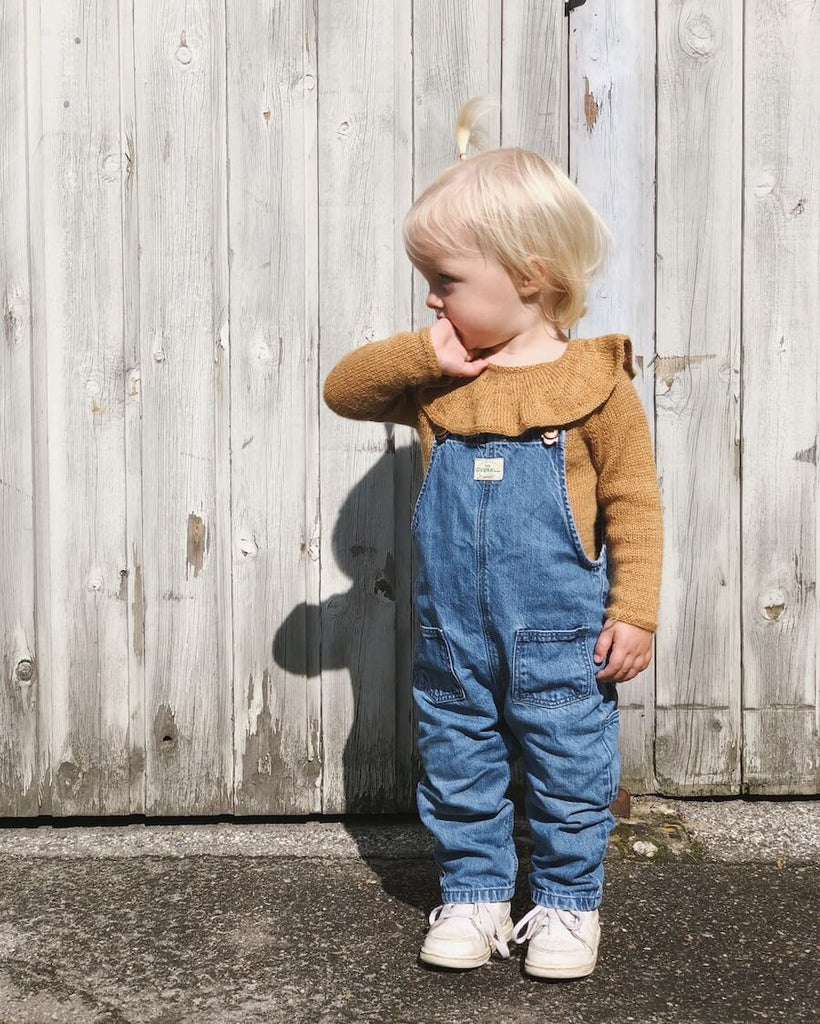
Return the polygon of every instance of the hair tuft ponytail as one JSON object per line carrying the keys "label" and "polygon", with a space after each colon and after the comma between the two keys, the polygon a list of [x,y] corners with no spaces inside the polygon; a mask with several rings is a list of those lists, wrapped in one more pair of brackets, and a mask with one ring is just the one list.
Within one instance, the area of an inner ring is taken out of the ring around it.
{"label": "hair tuft ponytail", "polygon": [[488,96],[475,96],[466,100],[462,105],[459,111],[456,122],[456,139],[459,155],[459,159],[463,159],[466,154],[468,142],[472,141],[475,147],[480,150],[488,149],[488,134],[479,127],[479,123],[485,115],[493,113],[501,106],[496,100]]}

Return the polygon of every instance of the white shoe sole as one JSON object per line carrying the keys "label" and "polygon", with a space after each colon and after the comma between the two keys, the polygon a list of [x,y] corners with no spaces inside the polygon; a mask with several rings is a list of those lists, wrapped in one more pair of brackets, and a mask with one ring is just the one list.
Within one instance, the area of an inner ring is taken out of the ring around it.
{"label": "white shoe sole", "polygon": [[595,969],[597,962],[597,955],[595,959],[586,963],[565,965],[541,965],[525,960],[524,967],[527,974],[539,977],[562,979],[584,977],[592,973]]}
{"label": "white shoe sole", "polygon": [[[595,969],[598,957],[598,948],[596,944],[596,951],[593,958],[583,961],[577,961],[573,963],[540,963],[536,960],[525,959],[524,968],[526,973],[534,976],[559,979],[584,977],[592,973]],[[598,931],[598,942],[600,942],[600,925]]]}
{"label": "white shoe sole", "polygon": [[464,969],[477,968],[488,962],[491,956],[491,952],[489,951],[481,957],[471,958],[458,958],[429,952],[422,949],[420,953],[420,959],[425,963],[436,966],[458,969]]}
{"label": "white shoe sole", "polygon": [[[422,946],[419,956],[422,962],[435,966],[459,969],[471,969],[479,967],[487,963],[491,958],[493,950],[491,948],[474,957],[458,957],[442,953],[438,953],[427,950]],[[511,921],[509,927],[505,929],[505,938],[509,944],[514,926]]]}

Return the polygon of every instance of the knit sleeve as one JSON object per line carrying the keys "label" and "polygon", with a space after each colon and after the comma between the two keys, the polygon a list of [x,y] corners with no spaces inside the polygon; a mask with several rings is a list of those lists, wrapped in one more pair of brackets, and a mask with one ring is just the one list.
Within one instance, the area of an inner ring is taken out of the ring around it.
{"label": "knit sleeve", "polygon": [[605,616],[634,624],[651,632],[656,632],[661,582],[663,547],[662,505],[648,421],[642,403],[627,371],[623,368],[618,372],[616,385],[608,399],[587,422],[597,476],[597,506],[602,510],[609,565],[610,591]]}
{"label": "knit sleeve", "polygon": [[418,414],[414,391],[419,386],[445,376],[437,359],[429,326],[417,330],[398,333],[384,340],[370,342],[354,349],[343,356],[328,373],[323,386],[323,398],[328,407],[340,416],[352,419],[399,423],[416,427]]}

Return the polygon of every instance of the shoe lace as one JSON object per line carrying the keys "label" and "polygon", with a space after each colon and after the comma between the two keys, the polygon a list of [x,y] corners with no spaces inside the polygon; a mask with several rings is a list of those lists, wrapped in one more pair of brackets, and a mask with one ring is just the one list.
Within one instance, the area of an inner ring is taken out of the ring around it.
{"label": "shoe lace", "polygon": [[468,919],[488,941],[492,947],[504,958],[508,958],[510,954],[508,943],[502,931],[500,916],[497,911],[493,912],[484,902],[472,903],[450,903],[437,906],[430,912],[429,921],[432,930],[449,917],[463,917]]}
{"label": "shoe lace", "polygon": [[548,932],[555,922],[566,928],[588,949],[592,952],[592,946],[581,935],[582,920],[579,914],[567,908],[546,907],[538,905],[532,908],[514,927],[511,940],[517,943],[522,943],[546,928]]}

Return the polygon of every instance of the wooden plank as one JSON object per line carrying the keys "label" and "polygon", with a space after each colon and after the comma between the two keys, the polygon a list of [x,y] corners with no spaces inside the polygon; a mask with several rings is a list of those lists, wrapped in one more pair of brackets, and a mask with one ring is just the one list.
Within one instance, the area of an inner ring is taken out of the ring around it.
{"label": "wooden plank", "polygon": [[[419,448],[413,428],[399,424],[391,426],[392,438],[388,438],[393,458],[393,535],[392,539],[395,612],[395,661],[394,666],[395,726],[395,810],[414,813],[416,809],[415,789],[420,765],[416,744],[415,708],[412,693],[412,662],[414,635],[412,595],[414,560],[410,523],[415,500]],[[413,270],[404,249],[403,238],[404,219],[413,201],[414,179],[414,137],[415,97],[413,91],[413,7],[397,0],[394,4],[394,80],[395,100],[393,137],[395,176],[392,208],[394,265],[392,283],[394,328],[402,329],[413,324]]]}
{"label": "wooden plank", "polygon": [[87,20],[81,4],[67,0],[49,6],[48,18],[31,20],[29,54],[36,49],[41,91],[30,98],[42,123],[30,137],[30,161],[36,170],[32,180],[32,222],[39,221],[33,240],[32,263],[42,267],[35,294],[35,380],[44,400],[35,413],[37,556],[48,572],[38,579],[38,642],[48,647],[47,673],[40,676],[43,795],[41,811],[57,815],[126,813],[129,809],[128,705],[125,501],[122,306],[119,86],[117,9],[106,9]]}
{"label": "wooden plank", "polygon": [[739,432],[740,304],[742,121],[742,5],[739,0],[706,8],[700,3],[663,0],[658,5],[657,271],[656,458],[662,470],[665,546],[657,661],[655,769],[663,794],[734,793],[740,787],[741,699],[740,624],[741,583],[739,534],[740,483],[738,453]]}
{"label": "wooden plank", "polygon": [[121,169],[122,226],[123,347],[125,371],[124,402],[127,563],[128,570],[126,583],[128,628],[127,656],[129,689],[128,694],[129,722],[128,738],[130,802],[130,813],[146,813],[146,759],[147,739],[143,581],[142,458],[142,413],[139,317],[140,261],[136,168],[137,158],[136,102],[134,72],[134,33],[133,0],[119,0],[120,101],[122,162]]}
{"label": "wooden plank", "polygon": [[317,355],[318,293],[316,174],[316,27],[311,6],[294,0],[272,5],[262,1],[228,7],[228,71],[230,179],[232,398],[233,583],[237,614],[234,627],[235,691],[235,803],[238,814],[320,812],[322,764],[320,744],[321,695],[319,681],[319,463]]}
{"label": "wooden plank", "polygon": [[820,13],[812,2],[795,2],[785,5],[768,1],[747,6],[745,29],[746,94],[744,103],[745,147],[743,282],[743,392],[742,499],[744,716],[743,791],[757,793],[817,793],[818,784],[818,616],[817,589],[818,475],[817,471],[818,371],[817,325],[820,321],[820,211],[820,124],[814,104],[805,102],[820,89]]}
{"label": "wooden plank", "polygon": [[147,814],[223,813],[233,809],[233,779],[230,562],[227,225],[225,73],[226,45],[223,3],[180,4],[149,0],[134,5],[134,52],[136,91],[137,186],[140,232],[139,338],[142,411],[143,563],[140,567],[145,640]]}
{"label": "wooden plank", "polygon": [[15,434],[15,443],[21,448],[29,447],[33,471],[34,543],[34,592],[35,672],[37,728],[36,751],[37,761],[38,809],[42,815],[52,811],[51,724],[52,711],[49,689],[53,677],[51,639],[51,603],[46,599],[51,585],[51,550],[48,538],[49,524],[48,419],[46,382],[47,378],[46,308],[47,261],[34,255],[45,253],[44,173],[41,30],[39,5],[28,9],[25,17],[29,247],[31,379],[31,435],[28,441]]}
{"label": "wooden plank", "polygon": [[565,173],[569,173],[570,110],[568,101],[570,85],[567,51],[568,38],[577,38],[578,20],[582,12],[578,9],[565,16],[563,3],[540,4],[527,0],[505,0],[502,12],[503,22],[501,38],[501,117],[500,144],[505,147],[520,147],[538,152],[558,165]]}
{"label": "wooden plank", "polygon": [[[621,4],[587,4],[572,12],[570,38],[570,175],[615,236],[609,259],[589,290],[588,313],[570,334],[585,337],[619,331],[631,336],[637,375],[633,383],[643,403],[652,437],[655,433],[654,372],[655,326],[653,304],[646,299],[655,289],[654,229],[655,225],[654,157],[655,153],[655,6],[643,0],[630,0]],[[621,783],[633,793],[650,792],[656,788],[652,765],[655,695],[659,636],[672,634],[671,618],[661,606],[652,660],[645,670],[618,687],[621,722]]]}
{"label": "wooden plank", "polygon": [[30,440],[34,391],[31,373],[32,342],[27,211],[28,204],[25,12],[22,3],[0,4],[0,94],[4,98],[0,112],[0,294],[3,341],[0,345],[0,562],[0,659],[3,675],[0,685],[0,816],[30,816],[39,813],[38,710],[42,666],[35,625],[34,472]]}
{"label": "wooden plank", "polygon": [[[387,336],[409,325],[410,265],[398,248],[403,210],[409,205],[411,176],[409,118],[410,6],[397,1],[391,4],[350,6],[341,20],[333,3],[319,3],[318,23],[325,26],[319,51],[319,153],[321,322],[322,326],[320,381],[346,350],[370,340]],[[323,550],[322,571],[322,688],[324,765],[323,812],[386,812],[400,809],[396,775],[397,711],[396,629],[407,607],[398,608],[396,598],[396,474],[400,471],[395,456],[397,435],[392,425],[343,421],[324,406],[320,409]]]}

